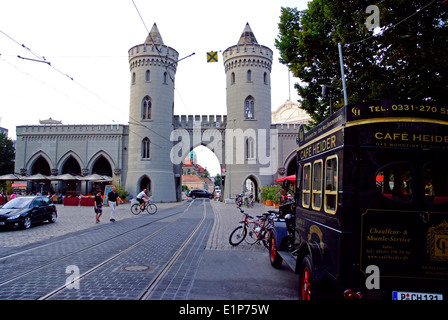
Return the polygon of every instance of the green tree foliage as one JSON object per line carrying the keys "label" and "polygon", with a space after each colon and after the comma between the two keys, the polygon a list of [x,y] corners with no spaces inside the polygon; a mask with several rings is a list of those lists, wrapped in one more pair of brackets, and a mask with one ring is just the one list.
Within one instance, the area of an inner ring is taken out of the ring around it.
{"label": "green tree foliage", "polygon": [[[379,99],[413,99],[417,101],[429,101],[433,103],[442,103],[447,101],[448,68],[448,16],[447,9],[441,7],[441,1],[421,0],[383,0],[376,4],[371,1],[349,0],[342,2],[334,0],[312,0],[306,10],[300,11],[295,8],[282,8],[276,45],[280,52],[280,62],[286,65],[301,82],[295,85],[301,98],[302,108],[308,112],[316,125],[328,116],[329,108],[329,100],[321,98],[321,85],[332,85],[336,89],[334,93],[334,110],[344,105],[337,43],[342,43],[348,98],[348,103]],[[365,9],[370,5],[376,5],[379,9],[379,28],[368,30],[365,22],[372,14]]]}
{"label": "green tree foliage", "polygon": [[6,135],[2,133],[0,133],[0,175],[8,174],[14,172],[14,165],[15,151],[13,146],[13,142],[10,138],[9,140]]}

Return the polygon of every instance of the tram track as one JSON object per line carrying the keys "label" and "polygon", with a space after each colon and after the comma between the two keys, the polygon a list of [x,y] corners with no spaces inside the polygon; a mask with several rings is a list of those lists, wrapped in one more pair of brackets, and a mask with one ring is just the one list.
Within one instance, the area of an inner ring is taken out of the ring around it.
{"label": "tram track", "polygon": [[[165,265],[161,268],[147,287],[147,289],[138,298],[138,300],[146,300],[171,268],[196,234],[205,221],[206,215],[206,209],[205,202],[203,202],[203,211],[201,219],[194,229]],[[126,249],[116,254],[96,265],[87,271],[77,277],[73,278],[71,283],[79,281],[93,273],[97,270],[131,251],[166,230],[178,221],[176,220],[159,229]],[[67,289],[70,284],[67,283],[54,290],[38,298],[37,300],[48,300],[55,296],[62,291]],[[186,213],[193,203],[194,201],[182,212]]]}
{"label": "tram track", "polygon": [[153,290],[157,287],[160,282],[171,268],[173,265],[184,251],[190,242],[197,233],[204,222],[206,217],[206,209],[205,202],[203,202],[203,214],[201,219],[197,226],[171,258],[161,270],[145,291],[140,297],[139,300],[146,300],[151,294]]}
{"label": "tram track", "polygon": [[[114,254],[93,266],[72,281],[78,281],[93,273],[97,270],[138,247],[147,241],[163,232],[178,222],[188,211],[194,202],[193,200],[182,212],[176,212],[160,218],[127,230],[105,240],[100,241],[87,246],[63,256],[53,259],[29,270],[24,271],[20,274],[1,281],[0,288],[19,280],[30,276],[42,270],[47,270],[65,261],[69,261],[73,258],[82,254],[88,255],[90,250],[97,248],[104,244],[118,239],[138,230],[149,226],[157,222],[171,218],[176,217],[175,221],[170,221],[164,226],[160,228],[128,247]],[[155,280],[148,287],[145,293],[151,292],[151,288],[156,287],[158,283],[157,279],[163,278],[163,275],[177,259],[196,232],[200,229],[206,214],[205,203],[203,203],[204,208],[202,218],[194,230],[164,267],[160,271]],[[43,245],[30,248],[22,252],[14,253],[0,257],[0,263],[5,263],[14,259],[21,255],[32,255],[38,250],[49,246],[49,244],[43,244]],[[50,299],[66,288],[68,284],[64,284],[38,297],[39,300],[45,300]],[[145,298],[143,294],[140,299]]]}
{"label": "tram track", "polygon": [[[36,272],[49,267],[58,263],[65,260],[69,259],[82,253],[97,247],[105,244],[105,243],[113,241],[130,233],[155,223],[169,218],[176,215],[183,214],[187,211],[189,207],[181,212],[177,212],[164,217],[159,218],[134,228],[127,230],[108,239],[96,243],[88,246],[64,256],[50,261],[16,276],[10,278],[6,280],[0,281],[0,288],[5,285],[12,282],[17,280],[28,276]],[[1,257],[0,258],[0,262],[11,258],[20,255],[26,254],[30,252],[38,250],[52,244],[43,245],[28,249],[24,251],[19,252]]]}

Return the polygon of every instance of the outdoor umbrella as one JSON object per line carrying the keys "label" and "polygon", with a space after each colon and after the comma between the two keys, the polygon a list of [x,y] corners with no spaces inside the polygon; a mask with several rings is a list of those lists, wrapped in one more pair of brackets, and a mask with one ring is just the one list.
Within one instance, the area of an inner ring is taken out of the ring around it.
{"label": "outdoor umbrella", "polygon": [[42,174],[39,173],[34,175],[29,176],[25,176],[21,179],[24,180],[29,180],[40,181],[44,181],[51,180],[51,178]]}
{"label": "outdoor umbrella", "polygon": [[284,180],[288,180],[292,182],[295,182],[296,180],[296,175],[292,175],[288,176],[285,177],[281,178],[280,178],[274,181],[277,182],[283,182]]}
{"label": "outdoor umbrella", "polygon": [[110,177],[97,174],[92,174],[80,178],[80,180],[86,181],[97,182],[103,182],[110,181],[113,179]]}
{"label": "outdoor umbrella", "polygon": [[8,174],[2,175],[0,177],[0,181],[9,181],[20,180],[24,180],[25,177],[18,174],[10,173],[12,174]]}
{"label": "outdoor umbrella", "polygon": [[51,176],[50,179],[51,180],[59,180],[63,181],[72,180],[80,180],[80,177],[72,175],[72,174],[67,173],[65,174],[55,176]]}

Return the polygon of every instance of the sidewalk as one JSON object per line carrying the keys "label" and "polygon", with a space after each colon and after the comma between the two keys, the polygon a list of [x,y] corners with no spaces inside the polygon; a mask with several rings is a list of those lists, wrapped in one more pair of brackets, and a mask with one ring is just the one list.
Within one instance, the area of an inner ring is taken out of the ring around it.
{"label": "sidewalk", "polygon": [[[227,204],[217,201],[212,200],[211,203],[215,216],[215,220],[206,248],[208,250],[237,250],[260,251],[266,251],[266,249],[261,242],[254,245],[249,245],[244,241],[236,247],[229,244],[229,237],[231,233],[239,224],[244,218],[238,209],[235,204]],[[273,209],[261,204],[255,204],[253,208],[241,207],[245,212],[254,217],[268,211]]]}

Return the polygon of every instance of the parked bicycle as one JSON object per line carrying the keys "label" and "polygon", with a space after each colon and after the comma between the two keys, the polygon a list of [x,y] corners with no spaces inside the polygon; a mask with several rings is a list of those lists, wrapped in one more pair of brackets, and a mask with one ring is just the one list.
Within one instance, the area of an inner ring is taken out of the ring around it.
{"label": "parked bicycle", "polygon": [[229,239],[229,243],[233,246],[238,246],[244,239],[248,244],[252,245],[256,243],[262,242],[267,249],[269,245],[269,235],[273,228],[273,220],[274,216],[273,213],[264,213],[256,219],[246,213],[239,206],[238,208],[244,216],[244,220],[240,222],[240,225],[231,232]]}
{"label": "parked bicycle", "polygon": [[236,197],[235,202],[237,206],[237,207],[241,207],[241,204],[242,206],[244,200],[243,199],[243,194],[237,194]]}
{"label": "parked bicycle", "polygon": [[254,199],[253,194],[249,194],[248,196],[245,196],[244,200],[246,207],[248,207],[249,208],[254,206]]}
{"label": "parked bicycle", "polygon": [[148,213],[149,214],[155,214],[157,211],[157,206],[149,199],[150,200],[146,200],[145,203],[144,207],[141,209],[140,208],[140,203],[134,203],[131,207],[131,212],[135,215],[137,215],[146,210]]}

